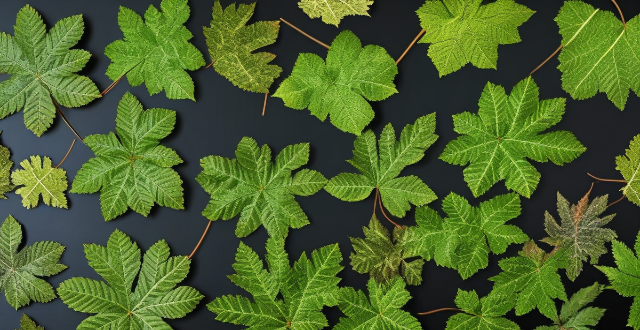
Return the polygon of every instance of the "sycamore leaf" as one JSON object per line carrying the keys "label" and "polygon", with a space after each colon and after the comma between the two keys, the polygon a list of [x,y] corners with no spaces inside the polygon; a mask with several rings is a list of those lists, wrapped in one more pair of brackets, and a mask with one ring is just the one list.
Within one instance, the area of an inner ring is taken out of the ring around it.
{"label": "sycamore leaf", "polygon": [[53,288],[49,283],[38,277],[47,277],[55,275],[66,269],[65,265],[58,263],[65,248],[57,242],[43,241],[37,242],[18,251],[18,247],[22,241],[22,227],[10,214],[0,228],[0,291],[4,291],[7,302],[15,309],[28,305],[32,301],[46,303],[56,298]]}
{"label": "sycamore leaf", "polygon": [[339,309],[348,317],[341,317],[339,322],[332,330],[349,330],[356,329],[379,330],[397,329],[410,330],[418,330],[422,329],[417,319],[409,313],[400,309],[412,298],[406,289],[404,281],[399,277],[395,277],[387,284],[377,284],[373,278],[369,280],[367,286],[369,293],[369,299],[364,292],[348,287],[340,289]]}
{"label": "sycamore leaf", "polygon": [[0,74],[11,74],[10,78],[0,83],[0,120],[24,108],[24,125],[39,137],[52,125],[56,112],[55,101],[66,107],[80,107],[101,96],[92,79],[75,73],[81,71],[91,56],[89,52],[79,49],[69,49],[77,44],[84,32],[84,25],[82,14],[65,18],[59,21],[47,32],[46,27],[41,17],[35,9],[27,5],[18,12],[13,36],[0,31]]}
{"label": "sycamore leaf", "polygon": [[245,136],[240,142],[236,150],[236,160],[218,156],[207,156],[200,161],[203,170],[195,180],[212,196],[210,202],[202,213],[209,221],[228,220],[240,214],[235,233],[239,237],[246,237],[263,224],[270,236],[285,237],[289,228],[300,228],[310,223],[308,218],[295,199],[295,196],[311,196],[323,188],[327,179],[319,172],[306,169],[300,170],[292,176],[293,172],[309,162],[309,143],[304,143],[287,146],[277,155],[274,163],[272,159],[271,149],[265,144],[260,149],[254,139]]}
{"label": "sycamore leaf", "polygon": [[4,146],[0,145],[0,199],[5,199],[7,198],[5,194],[12,191],[16,187],[11,184],[10,177],[10,172],[14,163],[10,159],[11,154],[9,149]]}
{"label": "sycamore leaf", "polygon": [[539,326],[534,330],[589,330],[596,326],[603,315],[606,309],[593,307],[585,307],[589,304],[593,302],[605,287],[595,282],[593,285],[582,289],[575,293],[567,302],[563,304],[560,314],[551,318],[555,325],[549,326]]}
{"label": "sycamore leaf", "polygon": [[513,295],[517,296],[516,307],[516,315],[523,315],[536,308],[545,316],[552,319],[558,314],[553,299],[568,300],[558,271],[563,265],[559,256],[560,252],[554,254],[543,251],[532,240],[525,244],[519,256],[499,260],[499,265],[503,272],[488,279],[494,282],[493,290],[496,294]]}
{"label": "sycamore leaf", "polygon": [[504,315],[515,307],[516,300],[514,295],[499,295],[492,292],[488,295],[480,299],[475,291],[466,291],[459,289],[455,301],[456,306],[463,311],[452,316],[448,319],[446,330],[465,330],[472,329],[495,330],[518,330],[521,328],[515,323],[505,318]]}
{"label": "sycamore leaf", "polygon": [[44,328],[37,325],[34,321],[25,314],[23,314],[20,321],[20,329],[18,330],[44,330]]}
{"label": "sycamore leaf", "polygon": [[640,170],[640,135],[636,135],[630,143],[625,155],[620,155],[616,157],[617,170],[620,171],[624,178],[627,182],[626,186],[622,189],[623,194],[632,202],[640,207],[640,176],[637,175]]}
{"label": "sycamore leaf", "polygon": [[637,16],[627,22],[626,30],[614,13],[597,9],[588,4],[581,1],[565,1],[556,19],[562,38],[562,50],[559,56],[560,63],[559,68],[562,73],[562,87],[575,99],[581,100],[591,98],[599,92],[604,92],[607,96],[619,109],[624,110],[631,89],[640,96],[640,17]]}
{"label": "sycamore leaf", "polygon": [[403,278],[409,285],[418,285],[422,282],[422,278],[421,274],[424,263],[424,259],[408,260],[417,257],[417,255],[408,255],[404,251],[404,238],[406,229],[399,229],[395,227],[393,233],[393,240],[388,230],[378,221],[374,213],[371,219],[368,227],[362,227],[366,238],[350,238],[354,251],[351,255],[351,264],[356,272],[363,274],[368,273],[377,283],[388,284],[394,277],[399,276]]}
{"label": "sycamore leaf", "polygon": [[[77,328],[78,330],[109,329],[173,329],[164,322],[163,318],[174,319],[183,317],[194,309],[203,297],[196,289],[188,286],[176,286],[185,279],[189,272],[191,261],[185,256],[170,257],[170,248],[164,240],[159,241],[147,250],[141,263],[141,252],[137,245],[123,232],[116,230],[110,236],[106,247],[94,244],[84,244],[84,251],[89,264],[105,281],[101,281],[80,277],[71,278],[61,283],[57,291],[63,302],[70,308],[78,312],[98,314],[85,319]],[[132,286],[136,278],[138,278],[135,290]]]}
{"label": "sycamore leaf", "polygon": [[328,326],[328,321],[322,312],[323,306],[335,306],[338,301],[338,283],[340,279],[337,275],[341,270],[342,255],[337,244],[326,246],[312,252],[310,259],[303,253],[297,262],[292,267],[284,247],[284,238],[270,237],[266,245],[266,262],[269,270],[264,269],[264,264],[253,250],[241,242],[236,254],[236,262],[232,265],[237,274],[228,276],[231,281],[252,295],[253,300],[240,295],[230,295],[219,297],[207,305],[208,309],[215,314],[218,321],[246,326],[250,329],[276,329],[307,330],[322,329]]}
{"label": "sycamore leaf", "polygon": [[31,156],[29,160],[21,161],[20,166],[24,169],[17,169],[11,174],[11,179],[16,186],[21,187],[16,190],[16,193],[22,196],[22,205],[28,209],[35,207],[39,204],[40,196],[45,204],[53,207],[68,208],[66,197],[64,193],[68,186],[66,172],[62,169],[53,167],[51,159],[45,156],[42,160],[40,156]]}
{"label": "sycamore leaf", "polygon": [[260,93],[268,93],[270,87],[274,80],[280,76],[283,68],[269,63],[277,56],[267,52],[252,53],[257,49],[273,44],[276,40],[279,30],[279,21],[260,21],[249,25],[245,25],[254,13],[255,3],[249,4],[229,5],[224,11],[219,1],[215,1],[213,7],[213,16],[210,27],[204,27],[204,34],[206,38],[208,50],[213,62],[213,68],[236,86],[244,90]]}
{"label": "sycamore leaf", "polygon": [[596,198],[589,204],[589,194],[583,197],[577,205],[572,205],[558,192],[557,197],[557,208],[561,221],[559,225],[549,212],[545,212],[545,230],[549,236],[542,241],[559,248],[565,248],[566,252],[562,256],[567,258],[567,266],[566,270],[568,278],[573,282],[583,269],[583,264],[589,257],[591,264],[596,264],[599,257],[608,252],[604,244],[618,237],[613,229],[601,228],[614,218],[615,214],[599,217],[607,209],[608,199],[607,195]]}
{"label": "sycamore leaf", "polygon": [[354,15],[358,15],[369,16],[368,12],[369,6],[373,4],[373,0],[300,0],[298,5],[309,17],[313,19],[321,17],[323,22],[327,24],[331,24],[337,27],[344,17]]}
{"label": "sycamore leaf", "polygon": [[479,110],[477,115],[466,112],[454,115],[454,130],[462,136],[448,143],[440,158],[450,164],[465,166],[469,164],[463,172],[464,178],[475,197],[480,196],[500,180],[505,179],[505,187],[529,198],[536,188],[540,179],[540,174],[526,158],[539,162],[551,161],[557,165],[569,163],[583,153],[586,149],[571,132],[563,131],[543,132],[559,122],[564,114],[565,100],[560,98],[539,101],[539,90],[533,78],[529,77],[516,85],[508,96],[502,87],[487,83],[479,102]]}
{"label": "sycamore leaf", "polygon": [[368,45],[363,48],[359,39],[350,31],[343,31],[334,40],[327,54],[326,64],[318,55],[307,53],[300,54],[293,69],[291,76],[283,81],[273,96],[283,99],[286,106],[298,110],[309,109],[312,115],[323,121],[330,115],[331,123],[342,131],[360,135],[362,131],[371,121],[374,117],[374,112],[368,101],[381,101],[398,92],[393,81],[398,72],[396,63],[381,46]]}
{"label": "sycamore leaf", "polygon": [[498,0],[482,6],[482,0],[470,0],[466,1],[452,0],[427,0],[425,4],[417,10],[423,28],[426,32],[418,43],[430,43],[428,54],[438,70],[441,77],[456,71],[469,63],[479,68],[488,69],[497,69],[498,45],[503,44],[513,44],[521,41],[518,31],[518,27],[527,21],[534,12],[525,6],[518,4],[512,0]]}
{"label": "sycamore leaf", "polygon": [[118,23],[124,35],[124,39],[114,41],[105,48],[105,55],[112,60],[106,73],[109,78],[116,81],[126,75],[131,86],[139,86],[144,82],[150,95],[159,93],[164,89],[168,99],[190,99],[195,101],[194,92],[194,83],[186,70],[193,71],[205,65],[204,58],[198,49],[188,41],[194,36],[184,25],[191,15],[187,0],[162,0],[159,11],[155,6],[150,5],[144,15],[144,22],[142,17],[131,9],[121,6],[118,15]]}
{"label": "sycamore leaf", "polygon": [[633,251],[620,241],[612,240],[612,251],[617,268],[604,266],[595,266],[606,275],[610,282],[613,289],[621,295],[625,297],[633,297],[633,303],[630,310],[627,326],[632,327],[637,330],[640,329],[640,262],[639,258],[640,254],[640,234],[639,232]]}
{"label": "sycamore leaf", "polygon": [[402,170],[406,167],[416,163],[424,157],[425,152],[436,140],[438,136],[434,134],[435,128],[435,112],[417,119],[415,123],[405,126],[398,141],[392,124],[387,124],[381,134],[378,143],[372,130],[368,130],[354,140],[353,158],[347,161],[362,174],[346,173],[338,174],[327,183],[325,190],[338,199],[351,202],[361,201],[368,197],[375,188],[379,192],[382,203],[389,212],[396,217],[404,217],[412,205],[421,206],[429,203],[438,198],[435,194],[421,179],[414,175],[398,177]]}
{"label": "sycamore leaf", "polygon": [[116,133],[90,135],[86,137],[84,142],[97,155],[85,163],[76,175],[71,189],[71,193],[93,193],[101,191],[100,201],[103,216],[107,222],[122,214],[129,208],[144,216],[148,215],[154,203],[174,209],[184,209],[182,181],[179,174],[171,168],[183,162],[174,150],[159,144],[160,140],[169,135],[175,126],[176,118],[175,111],[157,108],[145,110],[135,96],[127,92],[118,105],[116,121]]}
{"label": "sycamore leaf", "polygon": [[505,224],[506,222],[519,216],[521,212],[519,195],[515,194],[500,195],[482,203],[477,207],[472,207],[466,199],[456,194],[452,193],[442,201],[442,208],[448,216],[444,219],[435,211],[427,207],[423,207],[416,210],[416,218],[417,226],[408,228],[404,242],[406,255],[419,255],[428,261],[434,259],[438,265],[456,269],[463,279],[467,279],[479,270],[487,267],[489,253],[500,254],[504,253],[509,245],[523,243],[529,239],[517,226]]}

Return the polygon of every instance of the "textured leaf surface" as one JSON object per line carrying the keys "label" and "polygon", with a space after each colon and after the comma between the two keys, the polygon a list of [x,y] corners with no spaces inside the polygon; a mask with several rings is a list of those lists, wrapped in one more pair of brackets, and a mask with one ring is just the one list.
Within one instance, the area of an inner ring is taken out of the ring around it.
{"label": "textured leaf surface", "polygon": [[10,176],[10,172],[14,163],[10,159],[11,154],[9,149],[2,145],[0,145],[0,199],[5,199],[7,198],[5,194],[12,191],[16,187],[11,183]]}
{"label": "textured leaf surface", "polygon": [[626,149],[626,154],[616,157],[617,170],[620,171],[624,178],[627,182],[626,186],[622,189],[623,194],[632,202],[640,207],[640,175],[638,175],[640,171],[640,135],[636,135],[630,143],[629,149]]}
{"label": "textured leaf surface", "polygon": [[133,95],[126,93],[118,105],[116,121],[116,133],[90,135],[85,138],[85,144],[90,147],[96,156],[85,163],[76,175],[71,189],[71,193],[90,193],[101,192],[100,201],[103,216],[107,222],[121,215],[129,208],[146,217],[155,203],[174,209],[184,209],[182,181],[178,174],[172,167],[181,163],[181,158],[171,149],[159,144],[159,141],[169,135],[175,126],[176,116],[174,111],[156,108],[145,110]]}
{"label": "textured leaf surface", "polygon": [[101,96],[97,88],[91,79],[76,73],[81,71],[91,56],[88,51],[77,49],[70,49],[78,43],[84,32],[84,23],[81,14],[65,18],[59,21],[47,32],[46,27],[41,17],[35,9],[27,5],[18,12],[13,36],[0,31],[0,74],[10,74],[10,78],[0,82],[0,120],[24,108],[24,122],[26,127],[39,137],[52,125],[56,112],[54,101],[66,107],[80,107]]}
{"label": "textured leaf surface", "polygon": [[230,295],[219,297],[207,305],[210,311],[216,314],[216,320],[223,322],[246,326],[250,329],[274,329],[309,330],[322,329],[328,326],[328,321],[322,312],[323,306],[336,306],[338,297],[338,283],[341,279],[336,276],[341,270],[342,255],[337,244],[329,245],[313,251],[309,259],[304,252],[292,267],[284,247],[284,238],[270,237],[266,243],[266,262],[269,270],[264,268],[264,264],[253,250],[241,242],[236,254],[236,262],[232,265],[237,274],[229,276],[230,280],[253,296],[253,301],[241,295]]}
{"label": "textured leaf surface", "polygon": [[495,330],[518,330],[521,328],[515,323],[505,318],[504,315],[515,307],[516,300],[514,295],[499,295],[492,292],[488,295],[480,299],[475,291],[466,291],[459,289],[455,301],[456,305],[464,313],[458,313],[450,317],[447,322],[446,330],[466,330],[470,329]]}
{"label": "textured leaf surface", "polygon": [[269,63],[277,56],[267,52],[253,53],[258,49],[273,44],[276,40],[279,30],[279,21],[260,21],[252,24],[246,25],[254,13],[255,3],[249,4],[230,5],[224,10],[219,1],[215,1],[213,7],[213,18],[209,27],[204,27],[204,34],[206,38],[208,50],[213,62],[213,68],[236,86],[244,90],[261,93],[268,93],[270,87],[274,80],[280,76],[283,68]]}
{"label": "textured leaf surface", "polygon": [[105,54],[112,60],[106,73],[109,78],[115,81],[126,75],[131,86],[139,86],[144,82],[150,95],[159,93],[164,89],[168,99],[190,99],[195,101],[194,94],[194,83],[186,70],[193,71],[205,65],[204,59],[199,50],[188,41],[194,36],[184,25],[191,15],[187,0],[162,0],[159,11],[155,6],[150,5],[144,15],[144,22],[142,17],[131,9],[121,6],[118,15],[118,23],[124,35],[124,39],[114,41],[105,48]]}
{"label": "textured leaf surface", "polygon": [[[76,329],[81,330],[106,329],[159,329],[168,330],[172,329],[162,318],[172,319],[181,318],[193,310],[203,297],[197,290],[188,286],[176,286],[187,277],[190,267],[190,260],[185,256],[170,257],[169,245],[163,240],[156,243],[147,250],[141,264],[141,252],[137,245],[124,233],[117,230],[111,234],[106,247],[94,244],[85,244],[84,251],[89,264],[105,281],[100,281],[87,278],[75,277],[61,283],[57,291],[63,302],[70,308],[78,312],[96,314],[85,319]],[[137,285],[133,289],[133,283],[137,277]]]}
{"label": "textured leaf surface", "polygon": [[295,196],[311,196],[323,188],[327,179],[320,173],[312,170],[304,169],[297,172],[292,176],[293,172],[309,162],[309,143],[304,143],[287,146],[277,156],[273,163],[271,150],[266,144],[259,148],[255,140],[246,136],[240,142],[236,150],[236,160],[218,156],[207,156],[200,161],[203,170],[196,179],[212,198],[203,213],[210,221],[228,220],[240,214],[240,218],[236,228],[236,236],[245,237],[255,231],[260,225],[264,225],[270,236],[285,237],[289,228],[301,228],[309,223],[307,216],[296,201]]}
{"label": "textured leaf surface", "polygon": [[529,238],[518,227],[504,223],[519,216],[521,211],[519,195],[515,194],[500,195],[490,200],[483,202],[477,207],[472,207],[466,199],[451,192],[442,202],[442,208],[448,216],[444,219],[435,211],[427,207],[423,207],[416,210],[416,218],[417,226],[409,227],[404,241],[406,254],[413,255],[419,255],[428,260],[434,259],[438,265],[456,269],[463,279],[467,279],[479,270],[487,267],[489,253],[500,254],[504,253],[510,244],[524,243]]}
{"label": "textured leaf surface", "polygon": [[290,76],[283,81],[273,96],[283,99],[286,106],[298,110],[309,109],[312,115],[323,121],[329,116],[332,124],[343,131],[359,135],[374,117],[374,112],[368,101],[381,101],[398,92],[393,81],[398,72],[396,63],[381,46],[368,45],[363,48],[359,39],[350,31],[343,31],[334,40],[327,54],[326,64],[318,55],[307,53],[300,54]]}
{"label": "textured leaf surface", "polygon": [[348,287],[340,289],[339,309],[348,317],[341,317],[339,323],[332,329],[337,330],[351,330],[356,329],[379,330],[395,329],[412,330],[417,330],[422,329],[417,319],[409,313],[401,309],[411,298],[410,293],[406,290],[404,281],[399,277],[395,277],[387,284],[377,284],[374,279],[370,279],[367,285],[369,293],[369,298],[364,292]]}
{"label": "textured leaf surface", "polygon": [[464,178],[475,197],[480,196],[500,180],[505,179],[505,187],[529,198],[536,188],[540,179],[540,174],[526,158],[538,162],[550,161],[558,165],[569,163],[583,153],[586,149],[571,132],[563,131],[543,132],[562,120],[566,101],[559,98],[539,101],[539,90],[532,78],[528,77],[516,85],[508,96],[502,87],[487,83],[480,99],[478,114],[464,113],[454,115],[454,130],[462,136],[448,143],[440,158],[450,164],[465,166],[469,164],[463,172]]}
{"label": "textured leaf surface", "polygon": [[37,325],[34,321],[25,314],[23,314],[20,321],[20,329],[18,330],[44,330],[44,328]]}
{"label": "textured leaf surface", "polygon": [[11,179],[18,188],[15,193],[21,195],[23,206],[29,209],[35,207],[39,204],[40,196],[45,204],[53,207],[68,208],[66,197],[64,193],[68,186],[66,171],[60,168],[53,167],[51,159],[47,157],[31,156],[29,160],[25,160],[20,163],[21,169],[16,170],[11,174]]}
{"label": "textured leaf surface", "polygon": [[599,92],[603,92],[619,109],[624,110],[631,89],[640,95],[640,17],[637,16],[627,22],[627,30],[613,12],[597,9],[588,4],[581,1],[565,1],[556,19],[562,38],[563,48],[559,56],[560,63],[559,68],[562,73],[562,86],[573,98],[579,100],[591,98]]}
{"label": "textured leaf surface", "polygon": [[412,205],[420,206],[430,203],[437,198],[434,192],[416,176],[397,177],[405,167],[416,163],[424,157],[425,152],[436,140],[438,136],[434,134],[435,130],[435,113],[417,118],[416,123],[405,126],[398,141],[394,129],[391,124],[387,124],[381,133],[378,143],[372,130],[368,130],[354,140],[353,158],[347,161],[362,174],[341,173],[330,180],[325,188],[331,195],[344,201],[354,202],[363,200],[369,196],[374,189],[379,192],[383,206],[395,217],[404,217]]}
{"label": "textured leaf surface", "polygon": [[358,15],[369,16],[368,12],[369,6],[373,4],[373,0],[300,0],[298,6],[312,19],[321,17],[324,23],[334,25],[337,27],[344,17],[354,15]]}
{"label": "textured leaf surface", "polygon": [[589,195],[584,196],[577,205],[570,205],[568,201],[558,193],[557,209],[561,220],[559,225],[549,212],[545,212],[545,230],[550,236],[542,240],[559,248],[565,248],[563,255],[566,259],[567,266],[566,270],[568,278],[573,281],[582,272],[583,264],[589,257],[591,264],[596,264],[600,256],[608,252],[605,244],[618,236],[612,229],[602,228],[614,218],[615,214],[601,217],[602,213],[607,209],[608,199],[607,195],[596,198],[589,204]]}
{"label": "textured leaf surface", "polygon": [[37,242],[20,250],[17,250],[23,239],[22,227],[10,214],[0,228],[0,291],[4,291],[7,302],[15,309],[28,305],[31,301],[46,303],[56,298],[53,288],[49,283],[40,278],[56,275],[68,267],[58,262],[65,248],[57,242],[43,241]]}
{"label": "textured leaf surface", "polygon": [[425,4],[418,9],[417,13],[421,21],[421,26],[427,32],[418,42],[423,43],[430,43],[428,54],[438,70],[441,77],[458,70],[469,63],[479,68],[488,69],[496,69],[498,57],[498,44],[513,44],[521,41],[518,31],[518,27],[528,20],[534,12],[525,6],[518,4],[512,0],[499,0],[483,5],[481,0],[427,0]]}
{"label": "textured leaf surface", "polygon": [[492,293],[517,296],[515,312],[517,316],[525,314],[536,308],[545,316],[552,319],[557,315],[557,310],[553,299],[559,299],[563,301],[567,301],[565,290],[557,270],[563,266],[557,253],[552,255],[544,252],[532,241],[528,241],[518,256],[500,260],[499,265],[503,272],[488,279],[494,282]]}
{"label": "textured leaf surface", "polygon": [[582,289],[577,292],[562,306],[561,313],[552,319],[555,325],[549,326],[539,326],[535,330],[565,330],[569,329],[580,330],[589,330],[596,326],[603,315],[604,315],[605,309],[593,307],[585,307],[594,301],[605,287],[595,282],[593,285]]}

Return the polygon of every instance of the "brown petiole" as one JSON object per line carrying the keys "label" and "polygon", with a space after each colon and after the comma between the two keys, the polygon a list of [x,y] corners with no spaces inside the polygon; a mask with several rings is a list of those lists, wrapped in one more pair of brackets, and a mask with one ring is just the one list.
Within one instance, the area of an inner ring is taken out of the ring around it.
{"label": "brown petiole", "polygon": [[380,194],[379,189],[380,188],[376,187],[376,196],[374,202],[374,215],[375,213],[375,204],[376,200],[378,205],[381,211],[381,212],[385,218],[397,228],[399,229],[403,229],[403,226],[400,225],[395,222],[385,213]]}
{"label": "brown petiole", "polygon": [[60,167],[66,160],[70,154],[77,140],[77,138],[74,138],[68,150],[63,158],[58,165],[55,166],[56,169]]}
{"label": "brown petiole", "polygon": [[211,225],[212,221],[209,220],[204,232],[203,233],[200,239],[195,247],[191,253],[187,258],[188,259],[192,259],[192,258],[197,251],[201,245],[209,230]]}
{"label": "brown petiole", "polygon": [[594,179],[598,181],[604,182],[608,182],[625,183],[626,185],[627,181],[626,180],[614,179],[605,179],[597,177],[589,173],[587,173],[587,175]]}
{"label": "brown petiole", "polygon": [[423,28],[410,44],[396,61],[396,66],[402,60],[409,51],[417,42],[426,32],[425,28],[424,30]]}
{"label": "brown petiole", "polygon": [[443,308],[432,310],[427,312],[417,313],[417,315],[428,315],[444,311],[456,311],[461,312],[462,310],[458,308],[453,308],[447,307],[449,308]]}
{"label": "brown petiole", "polygon": [[311,40],[324,47],[329,50],[330,46],[324,43],[313,37],[297,27],[287,21],[282,18],[280,18],[280,22],[281,21],[295,30]]}
{"label": "brown petiole", "polygon": [[613,4],[614,4],[618,11],[621,18],[621,20],[623,24],[625,31],[627,30],[627,25],[623,14],[620,7],[619,6],[616,1],[617,0],[611,0]]}
{"label": "brown petiole", "polygon": [[80,141],[84,143],[84,140],[78,133],[70,123],[65,116],[56,100],[52,97],[52,100],[56,109],[58,113],[61,117],[65,123],[70,129],[73,133]]}
{"label": "brown petiole", "polygon": [[267,92],[266,94],[265,92],[264,105],[263,103],[262,116],[264,116],[265,115],[267,104],[269,92]]}

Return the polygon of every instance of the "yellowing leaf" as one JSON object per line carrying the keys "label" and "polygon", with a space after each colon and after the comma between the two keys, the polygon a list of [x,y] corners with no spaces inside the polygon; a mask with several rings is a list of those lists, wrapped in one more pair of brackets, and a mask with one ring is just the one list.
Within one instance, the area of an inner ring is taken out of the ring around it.
{"label": "yellowing leaf", "polygon": [[327,24],[331,24],[337,27],[344,17],[352,15],[358,15],[369,16],[368,12],[369,6],[373,4],[374,0],[302,0],[297,4],[311,19],[322,17],[322,21]]}
{"label": "yellowing leaf", "polygon": [[22,202],[23,206],[29,209],[37,206],[41,196],[44,203],[50,206],[62,208],[67,208],[67,200],[64,193],[68,186],[66,172],[62,169],[53,167],[51,159],[47,157],[31,156],[29,160],[21,161],[20,166],[24,169],[18,169],[13,172],[11,177],[14,184],[19,187],[15,192],[22,196]]}

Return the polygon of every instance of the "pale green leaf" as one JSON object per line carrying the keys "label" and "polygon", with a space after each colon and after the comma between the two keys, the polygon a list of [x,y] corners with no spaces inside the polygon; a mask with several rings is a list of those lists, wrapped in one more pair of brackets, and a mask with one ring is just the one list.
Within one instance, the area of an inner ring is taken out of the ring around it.
{"label": "pale green leaf", "polygon": [[299,0],[298,5],[309,17],[313,19],[321,17],[324,23],[334,25],[337,27],[343,18],[347,16],[358,15],[369,16],[368,12],[369,6],[373,4],[374,0]]}
{"label": "pale green leaf", "polygon": [[640,207],[640,175],[637,174],[640,172],[640,135],[636,135],[630,143],[629,147],[626,151],[625,155],[621,155],[616,157],[617,170],[620,171],[627,183],[622,189],[623,194],[632,202]]}
{"label": "pale green leaf", "polygon": [[42,201],[47,205],[66,209],[68,205],[66,197],[64,193],[68,186],[66,171],[60,168],[53,167],[51,159],[47,157],[31,156],[29,160],[25,160],[20,163],[22,169],[18,169],[13,172],[11,176],[12,181],[18,188],[15,192],[22,197],[22,205],[28,209],[35,207],[39,204],[41,195]]}

